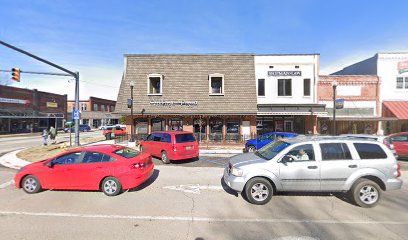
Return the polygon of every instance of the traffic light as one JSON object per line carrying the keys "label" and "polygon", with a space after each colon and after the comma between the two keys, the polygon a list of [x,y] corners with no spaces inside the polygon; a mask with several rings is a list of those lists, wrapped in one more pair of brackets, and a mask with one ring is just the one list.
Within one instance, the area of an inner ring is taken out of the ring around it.
{"label": "traffic light", "polygon": [[11,69],[12,73],[11,75],[12,77],[11,79],[15,81],[20,82],[20,69],[18,68],[13,68]]}

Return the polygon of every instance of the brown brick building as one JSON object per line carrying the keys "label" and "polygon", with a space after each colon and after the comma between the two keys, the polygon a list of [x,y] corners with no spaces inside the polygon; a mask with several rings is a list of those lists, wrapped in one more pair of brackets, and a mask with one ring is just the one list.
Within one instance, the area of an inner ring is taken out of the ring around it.
{"label": "brown brick building", "polygon": [[60,95],[46,92],[42,92],[35,89],[33,90],[0,85],[0,133],[16,133],[37,132],[50,127],[63,128],[64,120],[67,114],[67,95]]}
{"label": "brown brick building", "polygon": [[333,114],[333,82],[337,82],[336,95],[336,99],[344,99],[344,109],[336,109],[336,134],[345,134],[349,133],[356,134],[360,134],[364,133],[369,134],[375,134],[378,130],[378,122],[382,120],[380,111],[379,90],[379,80],[378,76],[372,75],[348,75],[338,76],[331,75],[327,76],[320,76],[318,83],[318,99],[319,103],[326,104],[326,108],[328,112],[328,117],[320,117],[318,123],[318,129],[321,134],[332,134]]}
{"label": "brown brick building", "polygon": [[[125,71],[118,95],[116,107],[116,112],[126,115],[128,125],[134,124],[134,134],[142,135],[161,130],[182,130],[194,132],[197,137],[201,135],[201,140],[218,141],[238,141],[244,138],[248,138],[256,133],[257,96],[255,83],[254,56],[249,54],[207,54],[203,55],[197,54],[131,54],[125,56]],[[134,82],[134,117],[132,121],[127,103],[131,95],[130,82]]]}
{"label": "brown brick building", "polygon": [[[116,101],[94,97],[91,97],[87,100],[79,100],[79,106],[81,114],[80,124],[86,124],[94,128],[98,128],[102,125],[111,124],[118,124],[119,119],[118,115],[113,113],[115,110]],[[72,116],[72,111],[75,106],[75,100],[70,100],[67,102],[68,106],[68,120],[71,120]]]}

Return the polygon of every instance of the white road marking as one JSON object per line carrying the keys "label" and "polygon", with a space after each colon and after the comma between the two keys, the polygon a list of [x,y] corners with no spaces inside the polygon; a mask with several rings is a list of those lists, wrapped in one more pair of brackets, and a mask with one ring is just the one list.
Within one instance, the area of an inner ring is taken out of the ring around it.
{"label": "white road marking", "polygon": [[206,190],[221,191],[223,190],[222,186],[211,186],[207,185],[201,186],[198,184],[186,184],[188,185],[170,186],[166,186],[162,188],[167,189],[179,191],[196,194],[200,194],[201,192],[201,190]]}
{"label": "white road marking", "polygon": [[246,218],[218,218],[198,217],[194,217],[160,216],[146,216],[124,215],[112,215],[90,214],[68,213],[33,212],[9,211],[0,211],[0,215],[6,216],[19,215],[27,216],[60,217],[87,218],[112,219],[126,219],[139,220],[150,221],[154,220],[161,221],[185,221],[208,222],[235,222],[258,223],[305,223],[328,224],[352,224],[375,225],[381,224],[388,225],[408,225],[408,221],[377,221],[355,220],[350,220],[346,221],[336,220],[300,219],[262,219],[254,218],[256,219]]}
{"label": "white road marking", "polygon": [[14,184],[14,180],[11,180],[2,184],[0,184],[0,189],[6,188],[8,186]]}

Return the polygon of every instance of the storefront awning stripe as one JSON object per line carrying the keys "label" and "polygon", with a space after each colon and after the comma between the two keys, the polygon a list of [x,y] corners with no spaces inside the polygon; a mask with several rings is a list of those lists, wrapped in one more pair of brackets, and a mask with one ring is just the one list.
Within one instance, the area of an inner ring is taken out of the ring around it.
{"label": "storefront awning stripe", "polygon": [[383,104],[384,109],[383,113],[384,117],[395,117],[399,119],[400,120],[408,120],[408,101],[384,101]]}

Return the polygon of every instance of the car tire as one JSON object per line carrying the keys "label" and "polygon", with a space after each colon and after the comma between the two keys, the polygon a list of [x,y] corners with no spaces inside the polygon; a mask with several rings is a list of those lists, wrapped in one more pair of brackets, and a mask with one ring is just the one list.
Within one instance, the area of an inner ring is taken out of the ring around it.
{"label": "car tire", "polygon": [[165,164],[169,164],[170,163],[170,159],[169,159],[166,151],[162,151],[161,158],[163,163]]}
{"label": "car tire", "polygon": [[106,136],[106,140],[111,140],[112,138],[110,133],[109,133],[104,136]]}
{"label": "car tire", "polygon": [[122,189],[122,186],[119,180],[113,177],[108,177],[104,179],[101,186],[101,189],[104,194],[108,196],[115,196],[121,193]]}
{"label": "car tire", "polygon": [[252,152],[256,151],[256,150],[255,146],[251,145],[249,145],[248,148],[248,152]]}
{"label": "car tire", "polygon": [[365,208],[371,208],[376,206],[380,200],[382,192],[382,191],[379,185],[373,181],[369,180],[370,179],[361,178],[356,181],[353,185],[350,191],[350,194],[353,201],[359,206]]}
{"label": "car tire", "polygon": [[253,204],[259,205],[263,205],[269,202],[272,197],[274,193],[274,190],[271,184],[267,179],[260,177],[256,177],[251,179],[246,183],[245,188],[245,195],[248,201]]}
{"label": "car tire", "polygon": [[38,179],[33,175],[29,175],[25,177],[24,177],[21,183],[21,185],[23,189],[25,192],[30,194],[37,193],[42,190],[41,185]]}

